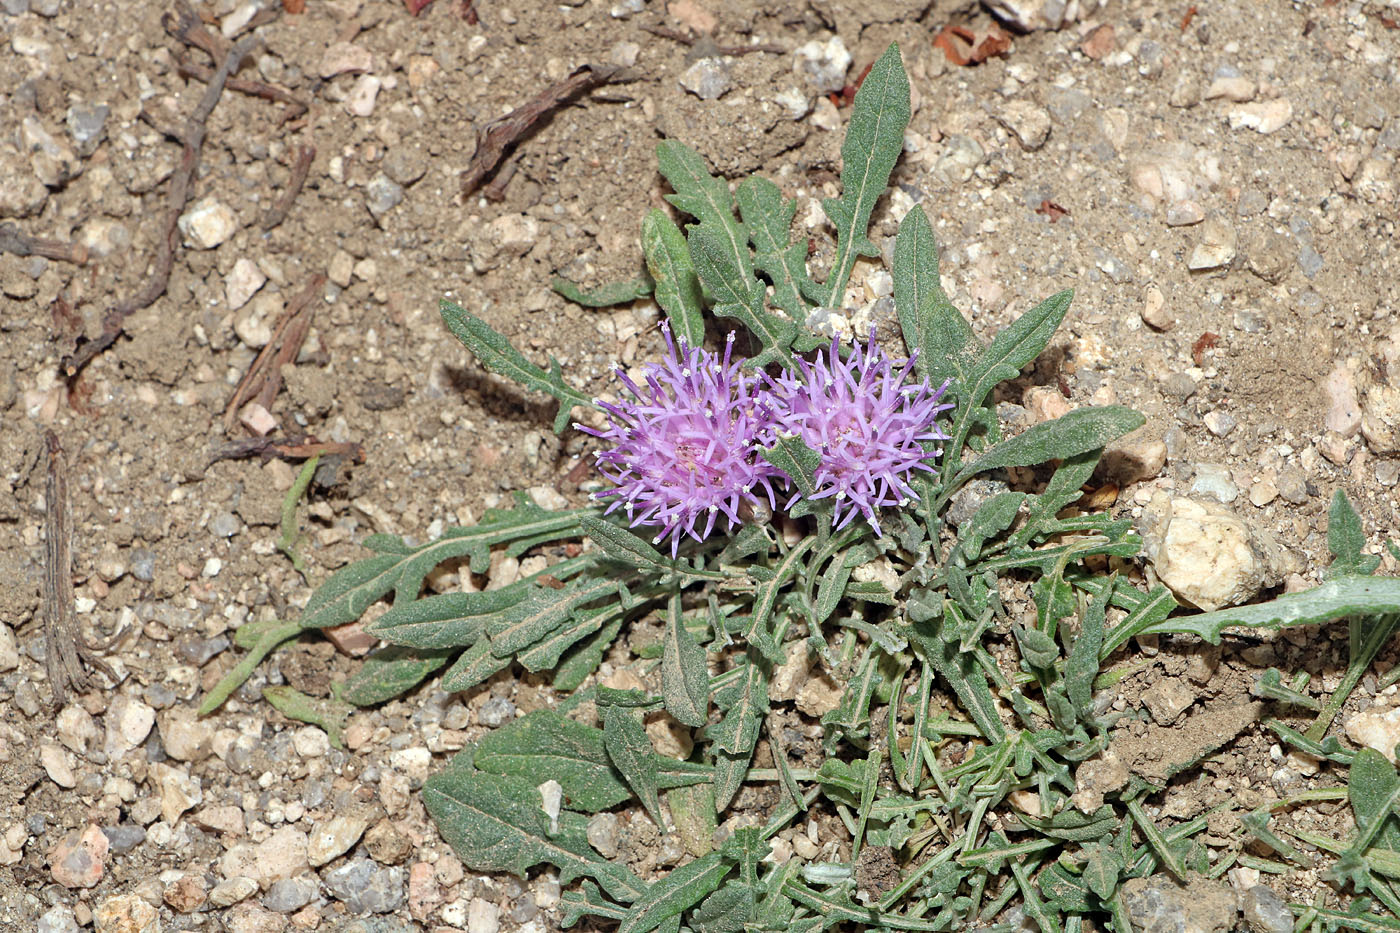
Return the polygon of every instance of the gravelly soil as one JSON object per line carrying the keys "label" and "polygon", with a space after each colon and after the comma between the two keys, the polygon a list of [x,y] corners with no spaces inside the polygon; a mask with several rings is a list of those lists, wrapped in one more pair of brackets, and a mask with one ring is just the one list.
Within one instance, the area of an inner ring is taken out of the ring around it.
{"label": "gravelly soil", "polygon": [[[0,923],[62,931],[102,913],[158,911],[166,929],[313,929],[370,908],[394,928],[556,929],[558,883],[464,874],[412,792],[451,752],[515,713],[554,701],[547,684],[507,673],[464,695],[422,690],[352,719],[344,752],[259,700],[262,685],[285,682],[318,696],[357,663],[322,640],[287,648],[214,716],[191,717],[203,693],[237,661],[231,630],[293,609],[373,531],[427,539],[524,489],[542,505],[579,504],[581,437],[548,433],[548,408],[479,369],[438,322],[436,300],[450,295],[539,359],[553,353],[577,385],[601,394],[612,364],[646,360],[659,346],[652,303],[596,312],[569,304],[548,288],[553,274],[590,286],[638,275],[637,220],[666,193],[652,156],[658,138],[686,140],[728,177],[759,170],[796,198],[819,267],[832,248],[818,201],[835,190],[845,108],[820,94],[788,55],[766,52],[721,59],[722,96],[701,101],[680,80],[706,51],[644,31],[644,25],[697,30],[722,45],[843,40],[852,82],[892,39],[902,45],[916,100],[905,153],[871,235],[888,251],[898,218],[918,203],[941,241],[945,288],[984,338],[1053,290],[1076,288],[1075,307],[1052,348],[1004,399],[1003,414],[1026,425],[1083,404],[1125,402],[1149,416],[1140,443],[1165,442],[1166,465],[1120,494],[1116,508],[1137,515],[1158,490],[1216,498],[1280,538],[1297,559],[1294,588],[1317,579],[1325,562],[1326,504],[1334,488],[1350,493],[1374,542],[1395,531],[1399,407],[1396,233],[1400,34],[1385,4],[1197,4],[1115,3],[1060,30],[1015,35],[1006,54],[974,67],[954,67],[931,40],[949,22],[984,30],[992,21],[971,3],[675,2],[479,3],[476,25],[443,0],[416,16],[389,0],[315,1],[266,25],[244,77],[287,87],[311,108],[282,123],[286,106],[227,90],[212,117],[192,203],[225,226],[204,249],[186,234],[165,293],[69,388],[57,368],[77,332],[96,336],[106,308],[147,281],[179,147],[157,131],[192,111],[205,85],[179,76],[176,60],[206,61],[165,34],[161,4],[0,1],[0,218],[29,235],[84,243],[87,265],[0,253],[0,482],[0,822]],[[328,274],[308,339],[271,411],[279,433],[363,444],[364,462],[343,462],[303,510],[305,578],[275,548],[279,508],[296,468],[255,458],[211,462],[211,451],[249,430],[223,430],[224,406],[286,304],[316,273]],[[78,617],[116,670],[52,710],[41,615],[47,429],[61,441],[70,482]],[[1310,632],[1264,645],[1228,644],[1223,656],[1184,642],[1136,649],[1142,670],[1121,682],[1116,706],[1136,709],[1156,683],[1184,679],[1206,711],[1240,706],[1259,667],[1302,667],[1333,680],[1341,632]],[[456,197],[480,128],[588,61],[631,65],[630,78],[567,105],[522,144],[502,201]],[[1184,820],[1233,795],[1243,803],[1336,780],[1281,767],[1267,731],[1245,721],[1201,781],[1169,791],[1161,815]],[[684,857],[641,814],[621,813],[615,842],[656,871]],[[313,869],[306,861],[306,836],[338,814],[363,827],[354,848]],[[317,147],[306,186],[280,227],[261,228],[303,144]],[[1161,746],[1146,720],[1123,751],[1146,770]],[[841,825],[827,813],[794,830],[812,843],[840,845]],[[1339,832],[1344,818],[1324,806],[1291,817]],[[1278,878],[1280,894],[1310,898],[1316,876]],[[205,7],[215,25],[236,23],[244,8],[226,0]],[[620,646],[600,674],[620,677],[631,656]],[[799,708],[783,707],[794,728],[821,731]],[[264,882],[236,899],[241,874]]]}

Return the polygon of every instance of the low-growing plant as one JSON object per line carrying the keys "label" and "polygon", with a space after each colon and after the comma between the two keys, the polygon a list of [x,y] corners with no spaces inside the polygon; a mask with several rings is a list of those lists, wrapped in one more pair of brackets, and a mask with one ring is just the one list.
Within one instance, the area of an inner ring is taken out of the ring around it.
{"label": "low-growing plant", "polygon": [[[1394,630],[1400,609],[1398,581],[1376,578],[1357,517],[1339,492],[1330,517],[1335,577],[1321,587],[1254,606],[1187,615],[1161,584],[1143,590],[1116,572],[1140,552],[1129,521],[1078,507],[1105,446],[1145,421],[1126,407],[1083,408],[1007,437],[994,412],[992,391],[1041,355],[1070,307],[1070,292],[1052,295],[983,345],[942,289],[932,226],[917,205],[901,220],[892,253],[893,301],[910,362],[895,362],[873,340],[832,340],[806,326],[841,307],[857,258],[880,256],[867,228],[903,145],[910,90],[897,48],[891,45],[860,86],[842,153],[842,196],[823,203],[835,233],[835,255],[821,283],[810,276],[806,238],[790,236],[796,205],[764,178],[746,178],[733,190],[680,141],[661,142],[657,156],[684,230],[661,208],[647,214],[640,229],[648,276],[591,294],[561,282],[561,291],[590,305],[652,294],[667,318],[667,354],[606,404],[571,386],[557,361],[539,367],[467,309],[443,301],[444,322],[485,367],[559,401],[555,430],[566,431],[575,411],[594,409],[599,465],[609,481],[593,507],[549,512],[524,499],[421,546],[380,534],[363,542],[374,555],[338,571],[316,590],[298,622],[245,626],[238,641],[254,651],[205,707],[211,708],[273,647],[299,632],[351,622],[391,592],[394,605],[365,627],[388,643],[337,691],[339,701],[366,706],[400,695],[440,671],[443,690],[465,690],[512,666],[548,673],[567,701],[511,721],[465,749],[423,788],[424,801],[444,837],[471,868],[520,873],[550,863],[572,887],[561,902],[566,927],[586,915],[616,920],[622,933],[850,928],[938,931],[1003,923],[1014,906],[1046,933],[1080,933],[1087,921],[1131,933],[1123,883],[1159,873],[1221,875],[1230,865],[1281,866],[1242,847],[1212,862],[1199,838],[1208,816],[1160,827],[1143,803],[1164,788],[1138,776],[1101,800],[1074,799],[1078,766],[1105,750],[1117,719],[1095,692],[1119,676],[1101,666],[1136,635],[1191,633],[1216,643],[1228,626],[1278,628],[1351,618],[1353,665],[1307,734],[1272,723],[1289,745],[1348,768],[1358,834],[1346,845],[1292,831],[1299,843],[1337,853],[1333,877],[1359,895],[1349,910],[1300,904],[1301,923],[1396,931],[1400,923],[1366,913],[1371,899],[1397,911],[1400,778],[1381,755],[1347,752],[1325,729]],[[660,828],[677,831],[691,859],[652,883],[588,844],[588,815],[636,801]],[[814,662],[845,688],[822,720],[820,766],[794,766],[769,693],[776,669]],[[641,654],[659,674],[660,694],[585,685],[627,625],[654,617],[663,634]],[[452,559],[481,574],[495,551],[548,556],[548,568],[494,591],[422,594],[426,575]],[[816,807],[840,820],[846,836],[812,860],[765,861],[773,836]],[[682,760],[655,752],[643,719],[659,709],[694,731],[694,751]],[[1245,817],[1246,831],[1286,861],[1310,862],[1306,853],[1269,826],[1270,810],[1342,791],[1307,794]],[[1015,467],[1038,469],[1039,485],[973,497],[968,482]],[[745,786],[776,788],[764,820],[719,823]],[[1258,691],[1284,704],[1310,700],[1272,671]],[[721,325],[742,324],[747,360],[727,332],[707,351],[707,313]],[[1014,618],[1002,600],[1010,585],[1027,587],[1035,613]],[[1172,776],[1195,768],[1213,747],[1168,764]]]}

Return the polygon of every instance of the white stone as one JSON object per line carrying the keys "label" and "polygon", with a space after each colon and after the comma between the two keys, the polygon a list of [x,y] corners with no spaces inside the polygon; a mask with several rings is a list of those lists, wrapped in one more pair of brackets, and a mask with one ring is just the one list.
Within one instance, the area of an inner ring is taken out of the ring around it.
{"label": "white stone", "polygon": [[106,728],[105,750],[110,758],[119,758],[145,740],[155,722],[155,711],[149,705],[119,692],[112,700],[104,716]]}
{"label": "white stone", "polygon": [[316,726],[308,725],[298,729],[293,733],[292,742],[294,750],[303,758],[317,758],[324,757],[330,750],[329,740],[325,731]]}
{"label": "white stone", "polygon": [[243,876],[253,878],[264,890],[275,881],[293,877],[309,869],[307,858],[307,834],[290,826],[281,826],[259,844],[239,843],[230,848],[219,861],[220,874],[227,879]]}
{"label": "white stone", "polygon": [[368,74],[359,76],[348,95],[345,104],[347,112],[353,116],[368,117],[374,113],[377,96],[382,86],[381,80],[377,77]]}
{"label": "white stone", "polygon": [[160,933],[161,926],[157,909],[135,894],[124,894],[108,898],[93,910],[93,920],[96,933]]}
{"label": "white stone", "polygon": [[498,933],[500,926],[500,911],[498,906],[482,898],[478,897],[472,899],[467,912],[467,933]]}
{"label": "white stone", "polygon": [[328,47],[321,60],[318,69],[322,78],[331,78],[340,74],[369,72],[373,67],[373,56],[369,51],[359,46],[344,42],[337,42]]}
{"label": "white stone", "polygon": [[5,672],[18,668],[20,661],[16,639],[12,629],[4,623],[0,621],[0,672]]}
{"label": "white stone", "polygon": [[1329,403],[1329,409],[1325,419],[1325,427],[1345,438],[1354,437],[1362,428],[1362,413],[1358,398],[1358,390],[1355,372],[1344,362],[1339,362],[1328,375],[1324,387]]}
{"label": "white stone", "polygon": [[1051,128],[1051,120],[1048,111],[1026,100],[1013,100],[1008,103],[996,117],[1017,139],[1024,150],[1033,151],[1040,149],[1048,138]]}
{"label": "white stone", "polygon": [[211,196],[197,202],[185,213],[178,218],[177,224],[187,247],[198,249],[213,249],[229,239],[238,228],[237,218],[231,208]]}
{"label": "white stone", "polygon": [[1293,109],[1288,97],[1268,101],[1242,104],[1230,110],[1228,119],[1232,129],[1248,128],[1263,134],[1272,134],[1287,124],[1293,115]]}
{"label": "white stone", "polygon": [[73,771],[71,755],[59,746],[51,743],[43,743],[40,748],[40,762],[51,780],[60,787],[67,789],[76,786],[76,778]]}
{"label": "white stone", "polygon": [[162,819],[168,824],[174,827],[182,814],[203,801],[202,791],[199,781],[183,770],[161,762],[157,762],[150,765],[150,772],[159,789],[161,797]]}
{"label": "white stone", "polygon": [[162,744],[167,754],[173,759],[191,762],[203,760],[211,754],[214,725],[211,721],[198,716],[193,709],[185,706],[177,706],[161,713],[157,718]]}
{"label": "white stone", "polygon": [[257,264],[245,257],[238,259],[225,281],[225,295],[228,308],[235,311],[243,307],[266,282],[267,278]]}
{"label": "white stone", "polygon": [[315,825],[310,835],[307,851],[308,861],[312,867],[319,867],[328,863],[351,849],[364,833],[368,825],[367,821],[357,817],[340,815]]}
{"label": "white stone", "polygon": [[256,402],[250,402],[241,410],[239,415],[240,421],[252,431],[260,436],[265,436],[276,428],[278,423],[275,417],[260,404]]}
{"label": "white stone", "polygon": [[239,876],[231,878],[216,885],[209,893],[208,899],[211,905],[222,908],[231,906],[255,894],[259,888],[257,881],[249,877]]}
{"label": "white stone", "polygon": [[1179,598],[1206,611],[1243,604],[1265,587],[1280,583],[1290,568],[1285,552],[1271,533],[1245,522],[1226,507],[1211,502],[1173,497],[1159,490],[1144,511],[1140,522],[1145,554],[1159,579]]}
{"label": "white stone", "polygon": [[1237,250],[1237,234],[1232,224],[1220,217],[1212,217],[1201,226],[1199,239],[1188,260],[1188,268],[1193,271],[1217,268],[1228,265],[1235,257]]}
{"label": "white stone", "polygon": [[804,77],[814,90],[823,95],[843,90],[846,82],[846,73],[852,62],[852,57],[840,36],[834,36],[825,42],[813,39],[795,50],[793,71]]}
{"label": "white stone", "polygon": [[568,505],[567,499],[552,487],[542,485],[531,487],[528,492],[531,499],[542,508],[551,511],[557,511],[567,509]]}
{"label": "white stone", "polygon": [[1395,749],[1400,740],[1400,706],[1388,708],[1375,707],[1354,715],[1345,724],[1345,730],[1349,739],[1358,744],[1379,751],[1393,764],[1398,763]]}
{"label": "white stone", "polygon": [[1204,93],[1204,100],[1223,99],[1239,103],[1247,102],[1253,99],[1257,90],[1257,86],[1253,80],[1244,76],[1229,76],[1215,78]]}

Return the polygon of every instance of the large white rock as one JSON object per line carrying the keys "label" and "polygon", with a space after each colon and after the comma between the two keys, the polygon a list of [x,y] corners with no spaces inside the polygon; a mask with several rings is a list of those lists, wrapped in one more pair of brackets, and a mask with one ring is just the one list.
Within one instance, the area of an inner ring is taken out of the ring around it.
{"label": "large white rock", "polygon": [[1242,519],[1222,504],[1186,498],[1175,498],[1159,490],[1148,505],[1140,521],[1145,555],[1160,580],[1180,599],[1207,611],[1245,603],[1266,587],[1279,584],[1292,566],[1282,546],[1272,534]]}

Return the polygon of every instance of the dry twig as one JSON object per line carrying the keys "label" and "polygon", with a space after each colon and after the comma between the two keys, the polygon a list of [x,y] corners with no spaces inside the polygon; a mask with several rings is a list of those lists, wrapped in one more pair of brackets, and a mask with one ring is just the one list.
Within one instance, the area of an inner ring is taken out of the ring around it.
{"label": "dry twig", "polygon": [[[290,108],[277,120],[280,126],[305,114],[309,108],[307,103],[288,90],[278,86],[244,78],[230,77],[226,82],[227,89],[272,101],[288,104]],[[182,58],[176,63],[180,76],[208,82],[212,78],[214,71],[211,67]]]}
{"label": "dry twig", "polygon": [[287,188],[265,217],[262,224],[264,230],[271,230],[283,222],[305,183],[316,154],[315,145],[305,144],[300,147],[296,161],[293,165]]}
{"label": "dry twig", "polygon": [[[170,181],[169,195],[152,274],[136,293],[110,308],[104,316],[102,334],[91,340],[79,337],[72,351],[61,360],[61,369],[70,381],[74,380],[91,359],[112,345],[124,331],[125,321],[130,315],[151,305],[166,291],[173,265],[178,233],[177,222],[191,194],[207,130],[206,123],[221,95],[227,80],[260,40],[249,35],[233,45],[223,57],[195,111],[191,114],[179,136],[183,146],[180,164]],[[212,36],[194,17],[194,22],[206,36]]]}
{"label": "dry twig", "polygon": [[317,274],[308,284],[288,305],[276,324],[272,338],[261,350],[238,385],[225,410],[224,423],[226,431],[231,431],[242,407],[255,398],[265,409],[270,409],[281,386],[281,367],[295,360],[310,326],[315,306],[314,301],[326,282],[325,274]]}
{"label": "dry twig", "polygon": [[509,148],[530,133],[540,120],[556,108],[590,89],[622,79],[624,68],[613,65],[584,65],[572,73],[568,78],[546,89],[534,98],[489,125],[484,132],[479,134],[477,150],[462,178],[462,194],[464,198],[472,194],[501,161]]}
{"label": "dry twig", "polygon": [[321,441],[310,435],[303,437],[286,438],[264,437],[255,437],[236,440],[211,450],[211,463],[222,460],[258,457],[267,460],[277,457],[288,460],[305,460],[315,456],[331,457],[336,456],[348,457],[357,462],[363,462],[365,457],[363,446],[355,442],[339,442]]}
{"label": "dry twig", "polygon": [[45,437],[48,460],[46,494],[46,542],[44,572],[44,611],[43,618],[46,647],[46,662],[55,709],[65,704],[70,689],[81,690],[88,684],[84,663],[99,670],[115,683],[118,679],[111,667],[95,653],[95,649],[85,642],[75,619],[71,543],[72,529],[66,470],[58,437],[50,430]]}
{"label": "dry twig", "polygon": [[80,243],[32,237],[25,234],[13,223],[0,224],[0,252],[8,252],[17,256],[37,255],[51,260],[75,263],[81,265],[87,261],[88,249]]}
{"label": "dry twig", "polygon": [[[714,54],[722,56],[738,56],[755,53],[787,54],[787,49],[780,45],[763,43],[750,45],[714,45]],[[663,26],[655,25],[642,25],[643,30],[659,37],[682,43],[687,46],[693,46],[703,38],[684,32]]]}

